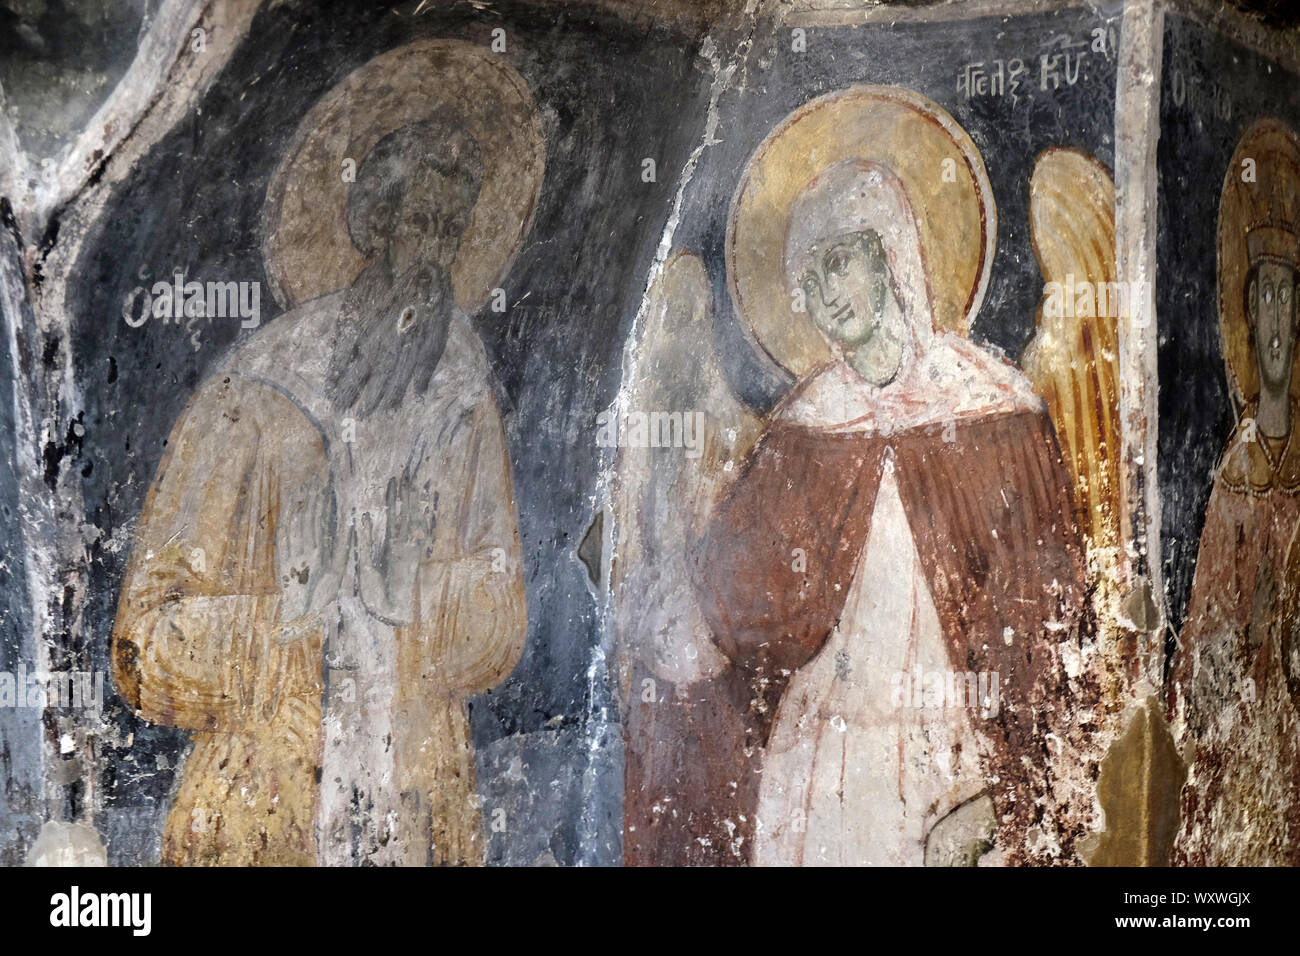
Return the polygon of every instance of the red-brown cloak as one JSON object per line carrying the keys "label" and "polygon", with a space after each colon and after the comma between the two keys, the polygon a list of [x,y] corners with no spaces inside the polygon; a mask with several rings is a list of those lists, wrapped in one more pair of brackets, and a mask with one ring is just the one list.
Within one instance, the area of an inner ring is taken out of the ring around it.
{"label": "red-brown cloak", "polygon": [[[1172,857],[1174,865],[1300,865],[1300,675],[1297,630],[1300,595],[1300,452],[1289,437],[1280,447],[1259,435],[1246,434],[1257,408],[1252,402],[1246,408],[1216,477],[1200,541],[1193,585],[1169,688],[1170,722],[1190,767],[1181,802],[1181,822]],[[1292,417],[1300,413],[1300,403],[1292,403]]]}
{"label": "red-brown cloak", "polygon": [[[886,455],[893,458],[899,489],[955,670],[998,673],[1004,702],[992,724],[986,770],[1007,862],[1074,862],[1076,839],[1086,831],[1091,795],[1059,779],[1060,756],[1084,751],[1071,745],[1090,734],[1097,691],[1085,665],[1067,675],[1066,660],[1082,660],[1091,634],[1082,551],[1062,459],[1049,421],[1042,409],[1017,411],[892,432],[830,432],[779,419],[770,426],[694,548],[692,569],[716,643],[735,664],[729,673],[692,687],[678,764],[682,769],[676,818],[636,805],[640,795],[629,792],[630,818],[643,826],[629,861],[691,862],[691,854],[748,857],[762,752],[775,706],[790,674],[815,656],[839,619],[859,555],[865,544]],[[807,554],[805,570],[791,570],[796,548]],[[719,832],[732,837],[729,846],[715,847]],[[647,735],[663,741],[671,737],[646,726]],[[702,850],[681,849],[694,839]]]}

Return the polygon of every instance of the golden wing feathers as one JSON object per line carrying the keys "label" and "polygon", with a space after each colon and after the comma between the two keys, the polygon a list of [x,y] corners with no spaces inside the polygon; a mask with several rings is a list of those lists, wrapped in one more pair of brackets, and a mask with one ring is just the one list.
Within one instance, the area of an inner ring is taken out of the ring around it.
{"label": "golden wing feathers", "polygon": [[1075,491],[1076,514],[1091,549],[1108,550],[1118,548],[1121,509],[1118,338],[1119,317],[1128,306],[1126,292],[1117,280],[1115,249],[1115,195],[1113,182],[1105,167],[1089,154],[1077,150],[1049,149],[1039,157],[1030,181],[1030,222],[1032,243],[1048,290],[1037,314],[1037,332],[1022,356],[1022,367],[1046,402]]}

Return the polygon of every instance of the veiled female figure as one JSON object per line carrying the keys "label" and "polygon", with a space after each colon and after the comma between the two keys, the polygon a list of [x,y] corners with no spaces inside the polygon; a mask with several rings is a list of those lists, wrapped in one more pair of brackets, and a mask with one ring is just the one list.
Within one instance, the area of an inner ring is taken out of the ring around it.
{"label": "veiled female figure", "polygon": [[718,505],[696,553],[694,572],[714,640],[748,678],[758,703],[773,701],[756,810],[754,861],[759,864],[966,865],[983,862],[1072,861],[1091,797],[1072,783],[1076,740],[1095,699],[1084,651],[1088,636],[1082,547],[1065,469],[1044,404],[1018,370],[954,333],[936,331],[925,251],[905,186],[886,164],[849,158],[823,171],[795,202],[785,242],[784,269],[835,356],[801,382],[775,410],[749,461]]}

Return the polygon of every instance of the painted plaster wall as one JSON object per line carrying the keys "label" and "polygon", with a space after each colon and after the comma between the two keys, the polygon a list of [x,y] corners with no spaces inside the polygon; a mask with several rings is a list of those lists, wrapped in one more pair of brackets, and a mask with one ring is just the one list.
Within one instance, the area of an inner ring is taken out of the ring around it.
{"label": "painted plaster wall", "polygon": [[[473,318],[489,359],[511,456],[529,623],[523,658],[508,680],[469,704],[487,864],[615,865],[623,860],[624,736],[610,572],[619,519],[609,500],[618,455],[596,442],[596,416],[614,403],[643,342],[648,289],[674,253],[687,249],[703,261],[717,318],[713,338],[733,392],[756,415],[769,411],[791,383],[746,337],[726,284],[724,230],[738,171],[771,129],[802,102],[856,83],[905,85],[940,105],[970,134],[985,161],[998,209],[997,255],[972,338],[1017,361],[1033,330],[1043,282],[1029,238],[1029,182],[1035,159],[1050,145],[1087,151],[1115,175],[1121,264],[1152,269],[1158,334],[1126,327],[1119,352],[1125,392],[1124,607],[1102,652],[1114,670],[1091,740],[1117,766],[1161,786],[1107,788],[1105,766],[1091,765],[1114,836],[1123,818],[1131,832],[1097,861],[1160,863],[1180,780],[1158,702],[1187,600],[1212,469],[1232,420],[1215,350],[1213,222],[1226,162],[1253,108],[1295,113],[1294,41],[1230,19],[1210,28],[1147,3],[1088,5],[974,2],[937,9],[813,3],[696,10],[507,3],[386,6],[323,3],[163,4],[51,26],[34,4],[4,7],[18,37],[0,50],[9,105],[0,138],[6,200],[0,283],[8,343],[0,379],[0,536],[0,667],[109,673],[111,631],[133,531],[173,422],[218,358],[249,332],[232,321],[126,324],[122,309],[134,290],[180,271],[189,279],[267,283],[260,242],[265,189],[303,114],[349,72],[384,51],[429,35],[487,45],[504,28],[507,60],[530,86],[546,138],[546,174],[530,232],[504,285],[507,311]],[[190,735],[136,718],[108,680],[102,713],[0,710],[0,860],[27,859],[45,820],[89,827],[48,832],[55,853],[76,846],[118,865],[156,862]],[[957,83],[964,63],[1018,59],[1030,64],[1022,95],[968,96]],[[1043,54],[1091,43],[1100,27],[1103,41],[1073,81],[1048,89],[1034,66]],[[1232,115],[1172,105],[1175,71],[1225,93]],[[262,324],[274,322],[278,306],[264,294]],[[792,30],[805,31],[806,51],[792,49]],[[1149,250],[1139,232],[1157,222]],[[1158,102],[1154,126],[1139,119]]]}

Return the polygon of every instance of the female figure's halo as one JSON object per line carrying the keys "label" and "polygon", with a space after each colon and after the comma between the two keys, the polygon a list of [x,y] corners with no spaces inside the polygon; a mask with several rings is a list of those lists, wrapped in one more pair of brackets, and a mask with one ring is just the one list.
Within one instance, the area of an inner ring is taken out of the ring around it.
{"label": "female figure's halo", "polygon": [[775,363],[800,378],[831,358],[828,346],[806,315],[794,310],[782,260],[793,205],[811,181],[830,167],[850,158],[878,163],[891,169],[903,183],[919,229],[922,256],[930,283],[935,329],[965,333],[980,308],[988,283],[996,242],[997,217],[992,190],[980,153],[964,129],[936,103],[903,87],[859,85],[824,95],[794,110],[755,150],[738,184],[728,219],[726,249],[728,283],[737,312],[747,322],[756,342]]}
{"label": "female figure's halo", "polygon": [[[1267,116],[1256,121],[1244,133],[1226,170],[1219,210],[1217,245],[1220,344],[1234,400],[1241,409],[1259,397],[1260,385],[1254,341],[1246,308],[1246,290],[1252,266],[1261,261],[1277,261],[1300,268],[1300,159],[1300,139],[1286,123]],[[1296,350],[1290,389],[1291,397],[1300,401],[1300,348]],[[1243,176],[1243,161],[1253,160],[1258,174],[1250,179]]]}

